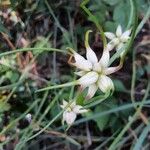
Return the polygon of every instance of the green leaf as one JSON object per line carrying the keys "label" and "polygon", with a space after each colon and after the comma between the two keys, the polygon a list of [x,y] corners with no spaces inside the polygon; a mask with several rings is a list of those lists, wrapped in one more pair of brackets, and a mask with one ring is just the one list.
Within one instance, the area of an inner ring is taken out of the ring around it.
{"label": "green leaf", "polygon": [[120,0],[102,0],[107,4],[108,4],[112,6],[117,4]]}
{"label": "green leaf", "polygon": [[10,105],[4,101],[0,99],[0,113],[6,111],[10,109]]}
{"label": "green leaf", "polygon": [[113,20],[118,24],[122,24],[120,25],[124,28],[127,26],[130,14],[130,7],[128,3],[126,1],[126,3],[122,1],[122,2],[117,5],[114,10],[113,16]]}
{"label": "green leaf", "polygon": [[117,79],[114,79],[113,82],[115,87],[115,91],[119,91],[124,92],[122,91],[127,91],[127,90],[122,81]]}
{"label": "green leaf", "polygon": [[60,111],[61,110],[62,110],[58,105],[54,105],[51,109],[50,113],[52,118],[56,116]]}
{"label": "green leaf", "polygon": [[85,101],[84,94],[82,92],[78,94],[76,99],[76,103],[79,105],[83,105],[84,101]]}
{"label": "green leaf", "polygon": [[111,115],[109,123],[109,127],[111,128],[111,132],[113,133],[117,131],[117,130],[122,128],[123,126],[122,121],[123,120],[119,119],[120,118],[114,115]]}
{"label": "green leaf", "polygon": [[10,83],[15,83],[19,78],[19,74],[15,72],[9,71],[6,72],[6,77],[12,82]]}
{"label": "green leaf", "polygon": [[[93,5],[92,3],[89,7],[89,9],[93,14],[97,19],[98,17],[98,20],[101,24],[105,21],[107,12],[107,8],[105,4],[98,0],[99,1],[92,1]],[[89,17],[89,20],[93,19]]]}
{"label": "green leaf", "polygon": [[114,32],[115,33],[117,27],[117,23],[116,23],[112,21],[106,21],[104,25],[104,27],[105,31]]}
{"label": "green leaf", "polygon": [[136,0],[138,12],[141,13],[147,14],[146,13],[148,9],[149,5],[148,2],[149,4],[149,2],[145,0]]}
{"label": "green leaf", "polygon": [[135,141],[137,141],[133,149],[134,150],[138,150],[142,149],[142,143],[144,147],[144,144],[143,143],[147,136],[150,130],[150,125],[149,125],[145,127],[142,132],[138,139]]}
{"label": "green leaf", "polygon": [[[94,119],[96,121],[97,125],[102,132],[107,126],[108,128],[108,122],[110,118],[110,115],[107,115]],[[109,108],[104,105],[100,105],[96,107],[94,111],[95,115],[97,113],[103,112],[107,110],[109,110],[107,109]]]}
{"label": "green leaf", "polygon": [[[102,116],[98,118],[92,120],[95,120],[100,130],[102,131],[107,128],[114,125],[113,124],[115,121],[116,123],[116,118],[118,118],[116,115],[112,114],[107,114],[109,115]],[[94,111],[95,114],[100,113],[102,113],[109,110],[110,109],[118,107],[116,99],[115,99],[112,97],[111,97],[105,101],[100,105],[97,106]],[[112,119],[113,116],[113,121]]]}

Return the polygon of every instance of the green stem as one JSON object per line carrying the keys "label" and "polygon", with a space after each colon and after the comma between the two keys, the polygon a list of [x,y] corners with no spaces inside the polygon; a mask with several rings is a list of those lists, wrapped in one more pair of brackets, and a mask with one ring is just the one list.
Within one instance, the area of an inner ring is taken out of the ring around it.
{"label": "green stem", "polygon": [[110,96],[110,92],[108,92],[104,95],[103,96],[103,97],[98,100],[90,102],[91,103],[86,105],[82,108],[86,109],[90,108],[101,103],[105,100]]}
{"label": "green stem", "polygon": [[51,109],[54,105],[56,101],[57,101],[59,97],[62,93],[64,89],[62,89],[55,97],[47,107],[43,113],[38,120],[36,124],[38,124],[39,125],[47,114]]}
{"label": "green stem", "polygon": [[87,50],[89,46],[90,48],[89,44],[88,40],[89,42],[89,33],[93,31],[92,30],[88,30],[85,35],[85,45]]}
{"label": "green stem", "polygon": [[22,49],[17,49],[12,51],[8,51],[0,54],[0,57],[12,54],[19,52],[33,51],[36,50],[51,51],[49,52],[54,51],[64,53],[69,53],[65,50],[62,50],[54,48],[20,48]]}
{"label": "green stem", "polygon": [[122,57],[122,61],[124,62],[126,55],[130,49],[133,43],[134,39],[136,35],[137,24],[138,22],[137,12],[135,0],[132,0],[132,5],[133,9],[132,7],[133,11],[133,15],[131,23],[132,22],[131,24],[133,24],[133,29],[132,33],[131,38],[124,53]]}
{"label": "green stem", "polygon": [[80,4],[82,5],[80,5],[82,9],[86,12],[91,19],[91,21],[95,23],[96,26],[100,32],[103,43],[104,49],[106,47],[107,43],[106,38],[104,34],[103,28],[102,27],[99,23],[97,19],[90,11],[85,5],[89,2],[89,0],[85,0]]}
{"label": "green stem", "polygon": [[146,14],[138,26],[136,30],[135,37],[137,35],[142,28],[143,26],[150,16],[150,5]]}
{"label": "green stem", "polygon": [[48,90],[60,88],[65,87],[74,86],[72,85],[77,85],[78,84],[77,80],[75,81],[74,81],[62,84],[58,85],[51,86],[37,90],[36,92],[40,92]]}
{"label": "green stem", "polygon": [[130,4],[131,8],[130,17],[127,27],[128,30],[132,25],[133,21],[132,23],[132,20],[134,16],[134,5],[133,0],[130,0]]}
{"label": "green stem", "polygon": [[132,61],[133,66],[132,64],[132,74],[131,87],[131,100],[133,104],[135,103],[135,99],[134,95],[135,91],[134,93],[135,88],[136,76],[136,70],[135,59],[135,55],[136,53],[134,48],[133,52]]}

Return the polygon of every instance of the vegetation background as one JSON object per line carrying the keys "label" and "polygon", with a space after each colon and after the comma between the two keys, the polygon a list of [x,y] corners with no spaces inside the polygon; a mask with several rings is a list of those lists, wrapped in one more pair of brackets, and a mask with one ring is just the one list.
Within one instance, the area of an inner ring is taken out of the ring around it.
{"label": "vegetation background", "polygon": [[[17,16],[21,21],[15,23],[11,21],[9,15],[5,18],[0,15],[0,149],[5,150],[73,150],[77,149],[90,150],[145,150],[150,150],[150,134],[149,136],[150,126],[149,121],[150,113],[149,109],[150,105],[150,97],[149,93],[150,85],[150,29],[150,24],[149,20],[150,10],[149,0],[92,0],[86,5],[89,11],[94,15],[105,31],[115,32],[119,23],[125,30],[133,22],[132,13],[136,12],[138,21],[136,30],[137,35],[127,55],[122,69],[113,75],[112,78],[115,85],[115,90],[112,96],[111,96],[104,101],[89,108],[92,110],[87,114],[82,116],[78,116],[77,120],[71,128],[66,131],[66,126],[61,124],[62,115],[62,111],[60,107],[63,99],[71,99],[76,95],[77,87],[66,87],[47,91],[39,93],[34,92],[38,89],[52,85],[57,85],[71,81],[75,79],[74,70],[69,66],[67,62],[69,58],[66,48],[71,47],[83,55],[85,54],[84,39],[85,32],[90,29],[94,32],[91,34],[90,45],[99,57],[102,53],[103,46],[102,41],[97,28],[91,17],[80,7],[81,0],[9,0],[0,0],[0,11],[6,11],[9,7],[16,12]],[[98,91],[93,101],[98,102],[105,97]],[[79,102],[83,101],[85,93],[79,94],[77,98]],[[138,106],[142,108],[138,110]]]}

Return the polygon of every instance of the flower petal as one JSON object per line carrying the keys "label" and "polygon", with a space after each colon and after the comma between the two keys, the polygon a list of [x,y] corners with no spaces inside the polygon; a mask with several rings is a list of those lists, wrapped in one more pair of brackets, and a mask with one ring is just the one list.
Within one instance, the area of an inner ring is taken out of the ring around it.
{"label": "flower petal", "polygon": [[128,30],[124,32],[121,36],[121,41],[123,42],[127,42],[127,40],[131,37],[129,35],[131,34],[131,30]]}
{"label": "flower petal", "polygon": [[87,61],[85,58],[78,54],[79,53],[74,52],[75,63],[73,64],[78,68],[86,71],[90,71],[92,69],[92,65],[91,62]]}
{"label": "flower petal", "polygon": [[114,89],[114,85],[111,79],[108,77],[104,75],[101,75],[98,81],[98,85],[100,90],[104,93],[105,93],[110,90],[113,89]]}
{"label": "flower petal", "polygon": [[77,115],[75,114],[77,113],[71,112],[73,111],[69,112],[65,111],[63,114],[63,120],[64,122],[65,120],[68,125],[72,125],[75,120]]}
{"label": "flower petal", "polygon": [[93,64],[98,62],[98,60],[96,55],[94,51],[89,47],[87,47],[86,50],[86,54],[87,60],[88,60]]}
{"label": "flower petal", "polygon": [[77,105],[73,108],[73,112],[76,112],[74,113],[79,114],[87,112],[89,110],[83,109],[83,107],[79,105]]}
{"label": "flower petal", "polygon": [[116,32],[117,37],[120,37],[122,34],[122,29],[121,25],[118,25]]}
{"label": "flower petal", "polygon": [[110,32],[106,32],[104,33],[107,38],[111,40],[115,38],[116,37],[114,33]]}
{"label": "flower petal", "polygon": [[98,80],[98,73],[97,73],[93,71],[94,72],[90,72],[85,75],[78,80],[80,85],[87,86],[88,86],[94,83]]}
{"label": "flower petal", "polygon": [[66,106],[67,106],[68,102],[64,100],[63,101],[63,105]]}
{"label": "flower petal", "polygon": [[60,106],[63,110],[68,104],[68,102],[64,100],[63,101],[63,105],[60,105]]}
{"label": "flower petal", "polygon": [[110,67],[105,69],[104,72],[105,75],[109,75],[118,71],[121,67],[122,66],[117,66],[115,67]]}
{"label": "flower petal", "polygon": [[99,62],[103,67],[107,67],[109,63],[110,55],[109,51],[106,49],[104,49],[102,56]]}
{"label": "flower petal", "polygon": [[84,71],[77,71],[79,72],[74,72],[76,75],[81,76],[85,75],[87,73]]}
{"label": "flower petal", "polygon": [[95,94],[98,88],[99,87],[95,84],[93,84],[89,86],[87,96],[86,95],[87,99],[91,99]]}
{"label": "flower petal", "polygon": [[89,37],[89,33],[93,31],[89,30],[88,30],[85,35],[85,42],[86,52],[86,56],[87,60],[91,62],[93,64],[97,62],[98,62],[98,61],[97,57],[95,53],[90,47],[88,41]]}
{"label": "flower petal", "polygon": [[110,51],[114,49],[115,45],[111,40],[106,46],[106,50]]}

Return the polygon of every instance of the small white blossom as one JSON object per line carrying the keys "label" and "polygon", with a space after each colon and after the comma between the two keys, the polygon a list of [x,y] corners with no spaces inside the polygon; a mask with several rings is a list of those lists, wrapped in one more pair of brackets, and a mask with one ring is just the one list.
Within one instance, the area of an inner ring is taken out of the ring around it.
{"label": "small white blossom", "polygon": [[25,117],[30,124],[32,120],[32,116],[29,112]]}
{"label": "small white blossom", "polygon": [[77,116],[77,114],[81,114],[86,112],[89,110],[83,109],[84,108],[80,105],[77,105],[76,102],[72,102],[69,106],[69,103],[67,101],[63,100],[63,105],[60,105],[61,108],[65,110],[63,114],[63,122],[66,121],[66,122],[69,126],[72,125],[75,120]]}
{"label": "small white blossom", "polygon": [[111,32],[105,32],[105,36],[109,39],[110,39],[110,41],[107,45],[107,49],[110,51],[115,48],[117,49],[115,50],[117,50],[121,49],[124,45],[129,39],[130,38],[131,30],[128,30],[124,32],[122,32],[122,27],[119,25],[116,30],[116,34],[115,34]]}
{"label": "small white blossom", "polygon": [[98,88],[104,93],[109,92],[109,91],[114,89],[114,86],[112,80],[106,75],[108,75],[115,72],[119,69],[119,66],[115,67],[108,67],[109,65],[110,54],[108,49],[104,49],[101,59],[98,62],[98,59],[95,53],[90,47],[88,43],[88,36],[91,31],[87,31],[86,34],[85,46],[86,46],[86,59],[73,50],[72,49],[70,50],[74,53],[73,54],[75,61],[74,63],[70,62],[69,63],[74,66],[76,66],[79,71],[74,73],[81,77],[78,81],[78,84],[82,86],[83,90],[87,87],[88,87],[87,99],[88,98],[92,98],[95,94]]}

